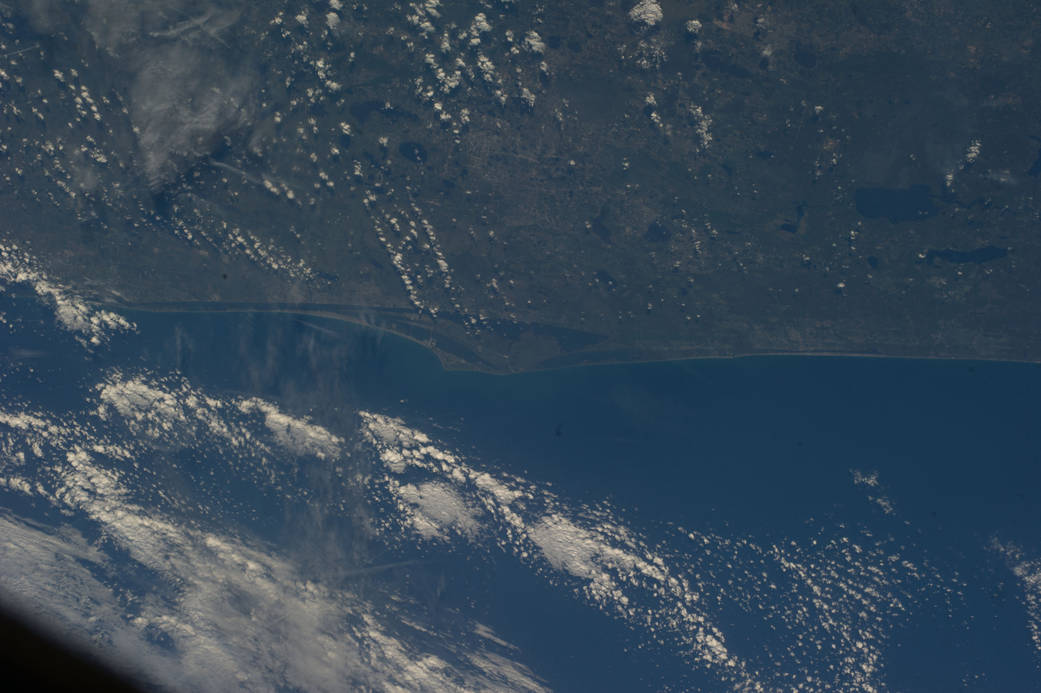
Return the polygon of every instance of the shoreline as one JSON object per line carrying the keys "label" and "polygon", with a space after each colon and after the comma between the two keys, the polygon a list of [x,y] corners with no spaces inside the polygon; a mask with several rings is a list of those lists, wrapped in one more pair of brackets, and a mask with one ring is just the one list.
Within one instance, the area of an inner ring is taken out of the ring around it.
{"label": "shoreline", "polygon": [[[375,324],[362,317],[332,310],[309,309],[305,303],[297,306],[273,304],[243,304],[239,306],[201,303],[193,304],[172,303],[167,305],[154,303],[128,304],[104,301],[97,304],[110,309],[133,312],[158,313],[204,314],[234,313],[239,314],[275,314],[323,319],[387,333],[406,340],[429,351],[436,358],[445,372],[476,373],[497,376],[505,376],[558,371],[567,369],[705,360],[735,360],[740,359],[808,357],[906,360],[952,361],[1041,365],[1041,359],[1037,360],[981,356],[937,355],[920,355],[885,353],[830,351],[774,351],[770,350],[712,354],[681,354],[656,356],[635,353],[633,358],[595,358],[595,352],[587,353],[592,359],[575,363],[553,364],[509,371],[481,367],[463,356],[454,356],[453,363],[446,362],[445,355],[453,356],[448,350],[437,347],[437,333],[425,326],[415,325],[415,330],[428,332],[429,338],[423,340],[387,323]],[[387,311],[410,312],[406,309],[343,306],[344,310],[362,311],[379,316]],[[583,352],[562,353],[557,358],[582,358]],[[457,367],[454,363],[466,363],[467,367]],[[443,340],[455,341],[448,337],[441,336]]]}

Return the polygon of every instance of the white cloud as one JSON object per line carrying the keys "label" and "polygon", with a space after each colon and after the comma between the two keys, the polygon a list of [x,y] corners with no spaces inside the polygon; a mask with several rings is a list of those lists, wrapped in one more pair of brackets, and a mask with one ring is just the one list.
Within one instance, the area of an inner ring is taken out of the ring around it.
{"label": "white cloud", "polygon": [[635,22],[647,26],[653,26],[659,23],[663,18],[663,12],[661,7],[656,0],[642,0],[629,10],[629,15],[630,19]]}
{"label": "white cloud", "polygon": [[[574,578],[582,581],[581,592],[590,604],[635,626],[670,632],[683,648],[692,650],[694,661],[714,671],[722,680],[735,685],[755,687],[755,677],[743,661],[727,649],[724,636],[695,605],[700,599],[684,578],[677,575],[634,534],[605,515],[577,513],[548,490],[526,482],[475,470],[454,454],[398,419],[361,411],[365,435],[391,473],[409,475],[424,470],[433,479],[426,483],[452,490],[460,505],[484,509],[480,518],[482,535],[553,580]],[[416,492],[392,478],[385,478],[384,489],[394,507],[405,510],[399,519],[402,529],[411,529],[423,539],[444,538],[430,519],[410,512]],[[474,532],[461,533],[464,540],[470,540]],[[454,518],[454,513],[442,510],[443,515]]]}
{"label": "white cloud", "polygon": [[531,30],[526,33],[524,41],[524,47],[529,51],[536,54],[544,54],[546,46],[541,37],[536,31]]}
{"label": "white cloud", "polygon": [[29,285],[36,294],[53,309],[57,323],[64,329],[75,334],[78,341],[86,348],[95,347],[107,342],[113,333],[135,331],[136,325],[117,313],[95,307],[58,282],[50,278],[40,267],[38,262],[27,252],[15,245],[0,244],[0,282],[8,284],[20,283]]}
{"label": "white cloud", "polygon": [[[34,524],[18,516],[0,516],[0,593],[66,633],[105,648],[103,653],[161,685],[193,690],[300,688],[306,690],[542,690],[539,680],[516,658],[516,650],[487,635],[489,628],[461,617],[423,626],[425,610],[399,597],[385,602],[362,598],[348,588],[324,583],[263,542],[208,527],[191,515],[180,517],[173,506],[141,502],[154,490],[136,468],[148,445],[132,439],[121,447],[106,435],[146,419],[155,428],[183,426],[208,416],[223,417],[222,426],[235,440],[250,434],[260,449],[281,448],[303,454],[337,451],[341,440],[319,427],[287,415],[263,400],[215,400],[185,386],[179,389],[143,375],[131,381],[112,376],[98,388],[104,407],[59,419],[26,410],[0,411],[0,446],[5,450],[40,449],[35,468],[18,463],[18,477],[10,463],[0,461],[0,479],[77,522],[87,521],[101,540],[93,545],[67,526]],[[452,490],[425,484],[415,487],[418,506],[434,520],[466,530],[475,523]],[[241,413],[262,412],[266,429]],[[138,571],[148,571],[149,580],[134,580]]]}
{"label": "white cloud", "polygon": [[444,484],[433,482],[416,485],[407,484],[397,489],[399,497],[414,508],[413,522],[417,529],[424,537],[429,538],[442,535],[442,529],[454,529],[465,534],[472,535],[476,532],[478,525],[473,512],[454,490]]}
{"label": "white cloud", "polygon": [[555,568],[569,573],[577,577],[592,578],[596,571],[594,560],[600,550],[600,544],[591,533],[580,528],[565,518],[558,516],[550,516],[542,519],[530,529],[529,536],[551,565]]}
{"label": "white cloud", "polygon": [[1026,612],[1027,628],[1040,661],[1041,659],[1041,556],[1028,558],[1021,548],[1011,543],[1003,543],[995,539],[991,543],[991,549],[1003,556],[1012,572],[1018,580],[1023,591],[1023,604]]}
{"label": "white cloud", "polygon": [[257,398],[251,398],[238,402],[238,409],[245,413],[257,412],[263,414],[265,423],[267,427],[283,447],[297,454],[312,454],[322,459],[341,455],[342,438],[334,435],[324,428],[310,423],[305,420],[285,414],[273,404]]}
{"label": "white cloud", "polygon": [[[0,493],[17,493],[91,528],[92,545],[54,524],[21,531],[28,539],[2,545],[25,570],[0,573],[0,587],[37,594],[24,602],[74,631],[111,643],[109,652],[180,687],[214,689],[296,687],[319,690],[348,686],[389,690],[538,689],[534,675],[488,629],[460,615],[452,626],[430,624],[408,599],[378,603],[302,568],[295,559],[249,535],[246,523],[222,521],[239,498],[205,475],[212,469],[284,503],[301,500],[329,517],[348,517],[354,508],[365,511],[365,524],[390,548],[441,550],[446,542],[473,552],[499,551],[592,607],[628,624],[643,642],[661,644],[729,689],[866,690],[883,687],[889,636],[923,591],[948,589],[927,564],[907,559],[904,544],[842,527],[821,527],[815,537],[769,541],[685,530],[668,541],[653,545],[609,505],[578,505],[536,481],[484,468],[397,418],[362,411],[360,439],[352,445],[328,429],[260,398],[215,397],[179,378],[109,371],[94,389],[96,399],[81,411],[50,415],[24,407],[0,408]],[[318,489],[299,484],[300,456],[320,457],[329,482]],[[755,625],[735,636],[726,628],[731,613],[751,614]],[[45,558],[54,552],[83,557],[86,573]],[[876,474],[853,471],[854,481],[873,494],[881,488]],[[1027,585],[1040,581],[1028,560],[1016,558],[1016,570]],[[150,578],[127,586],[118,575],[146,572]],[[166,478],[191,482],[180,497]],[[348,481],[335,475],[341,466],[358,470]],[[345,570],[362,576],[375,567],[361,564]]]}
{"label": "white cloud", "polygon": [[867,472],[852,468],[851,473],[855,485],[864,487],[868,489],[867,498],[881,508],[886,515],[891,515],[895,514],[894,506],[892,501],[882,488],[878,476],[878,472],[874,470]]}
{"label": "white cloud", "polygon": [[[572,587],[589,605],[627,623],[650,642],[669,642],[672,651],[684,653],[691,665],[715,675],[722,685],[735,690],[882,690],[885,685],[884,653],[894,627],[922,594],[937,593],[950,597],[951,587],[927,564],[906,559],[895,540],[851,533],[849,529],[821,527],[814,537],[763,544],[753,539],[682,530],[688,549],[669,544],[653,548],[607,505],[592,507],[571,504],[544,486],[527,480],[475,468],[465,459],[399,419],[362,411],[363,432],[387,474],[372,477],[385,538],[410,536],[419,541],[462,541],[478,552],[496,546],[554,584]],[[750,615],[759,626],[741,632],[742,643],[757,642],[756,647],[733,650],[722,624],[734,610]],[[439,508],[440,524],[426,515],[416,522],[420,490],[425,484],[451,503],[429,503]],[[465,519],[477,523],[477,531],[448,533],[443,530],[460,506],[479,510]],[[856,482],[875,490],[878,476],[855,472]],[[783,640],[781,649],[769,644]]]}

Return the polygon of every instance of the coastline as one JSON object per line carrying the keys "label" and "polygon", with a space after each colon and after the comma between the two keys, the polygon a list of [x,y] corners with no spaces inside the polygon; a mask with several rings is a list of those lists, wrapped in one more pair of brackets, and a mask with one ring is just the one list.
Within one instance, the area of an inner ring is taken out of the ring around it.
{"label": "coastline", "polygon": [[[201,314],[238,313],[278,314],[322,319],[391,334],[424,348],[436,357],[445,372],[468,372],[499,376],[544,372],[586,367],[707,360],[729,360],[763,358],[815,357],[834,358],[913,360],[930,360],[1041,365],[1041,359],[997,357],[984,355],[892,353],[864,351],[812,350],[795,351],[770,349],[712,353],[701,353],[690,347],[639,350],[623,347],[609,350],[565,352],[539,362],[536,366],[507,370],[497,368],[461,343],[426,326],[407,321],[412,311],[403,309],[324,304],[274,304],[254,303],[232,304],[208,303],[139,303],[98,302],[106,308],[132,312]],[[403,319],[395,319],[395,313],[403,314]],[[627,350],[632,356],[622,356]],[[375,315],[379,322],[370,321]]]}

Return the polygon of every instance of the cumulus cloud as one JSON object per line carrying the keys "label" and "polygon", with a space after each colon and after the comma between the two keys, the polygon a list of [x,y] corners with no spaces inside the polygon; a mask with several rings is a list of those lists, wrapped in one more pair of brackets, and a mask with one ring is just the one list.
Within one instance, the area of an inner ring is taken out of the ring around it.
{"label": "cumulus cloud", "polygon": [[[248,532],[233,532],[170,499],[167,488],[157,482],[161,460],[152,452],[156,441],[181,442],[201,459],[251,469],[248,458],[276,457],[278,466],[254,458],[255,483],[286,490],[294,474],[293,456],[344,456],[341,438],[262,399],[214,398],[178,379],[112,372],[94,389],[97,399],[91,408],[58,416],[24,407],[0,407],[0,486],[55,511],[62,521],[37,522],[13,514],[0,517],[1,594],[70,636],[85,642],[154,684],[193,690],[470,690],[542,690],[542,683],[518,658],[518,652],[485,625],[458,614],[439,614],[437,625],[426,623],[428,612],[401,595],[384,598],[370,589],[364,598],[343,582],[329,582],[303,568],[292,556]],[[475,525],[463,503],[446,487],[423,483],[410,498],[431,521],[467,531]],[[212,489],[197,488],[186,500],[211,504]],[[230,492],[217,503],[237,502]],[[356,574],[378,569],[361,567]]]}
{"label": "cumulus cloud", "polygon": [[663,18],[663,12],[661,7],[657,0],[642,0],[630,9],[629,16],[632,21],[643,26],[653,26],[658,24]]}
{"label": "cumulus cloud", "polygon": [[[809,540],[767,542],[682,529],[686,551],[672,546],[653,546],[608,506],[589,507],[571,503],[543,485],[521,478],[483,469],[399,419],[373,412],[361,412],[364,434],[387,473],[372,478],[385,536],[428,543],[465,542],[474,551],[497,550],[506,552],[555,585],[573,588],[588,605],[625,622],[650,641],[669,641],[671,649],[733,690],[876,690],[885,686],[884,652],[894,625],[916,599],[929,594],[947,595],[951,589],[929,564],[907,560],[890,541],[823,528]],[[735,609],[750,615],[762,628],[740,633],[741,650],[731,645],[723,614]],[[769,646],[780,634],[787,644],[780,650]],[[868,483],[871,477],[861,474],[858,483]],[[749,650],[748,641],[761,643]]]}
{"label": "cumulus cloud", "polygon": [[65,330],[74,334],[82,346],[89,348],[96,347],[108,341],[113,334],[133,331],[137,328],[133,323],[117,313],[93,306],[78,294],[50,276],[42,269],[34,256],[18,245],[0,243],[0,282],[7,284],[23,284],[29,286],[45,304],[53,310],[58,325]]}
{"label": "cumulus cloud", "polygon": [[1022,548],[1010,542],[1003,542],[993,539],[989,547],[1003,557],[1022,588],[1022,599],[1027,621],[1027,628],[1037,656],[1041,662],[1041,556],[1030,557]]}

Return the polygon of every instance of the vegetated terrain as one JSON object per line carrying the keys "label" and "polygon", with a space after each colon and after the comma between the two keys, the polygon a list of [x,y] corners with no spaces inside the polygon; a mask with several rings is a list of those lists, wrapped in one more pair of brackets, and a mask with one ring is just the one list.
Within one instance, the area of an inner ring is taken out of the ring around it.
{"label": "vegetated terrain", "polygon": [[832,353],[1041,360],[1041,205],[1041,6],[1021,0],[994,7],[958,0],[898,2],[447,2],[53,2],[4,7],[0,35],[0,239],[29,249],[58,277],[99,300],[155,309],[288,310],[378,324],[430,345],[447,366],[503,372],[601,361],[772,353]]}

